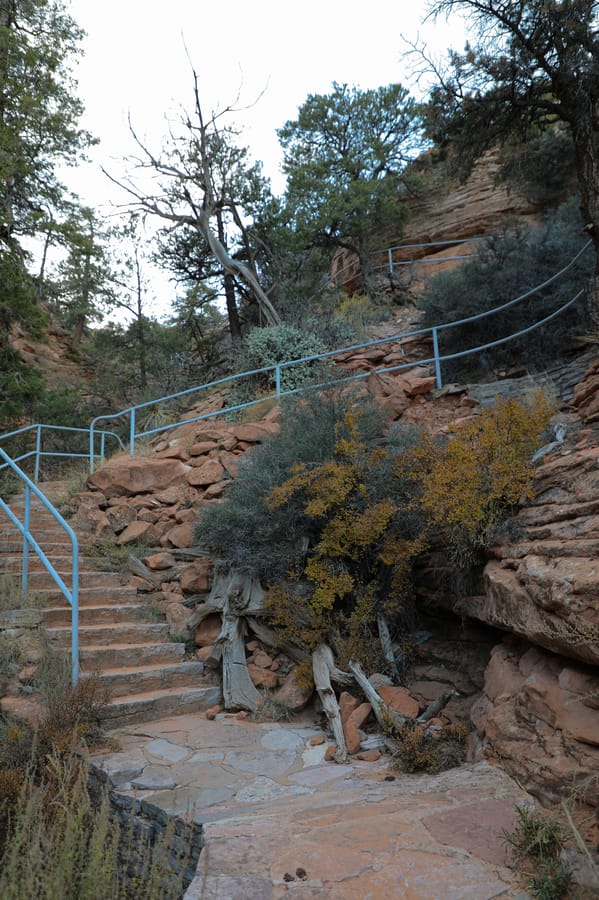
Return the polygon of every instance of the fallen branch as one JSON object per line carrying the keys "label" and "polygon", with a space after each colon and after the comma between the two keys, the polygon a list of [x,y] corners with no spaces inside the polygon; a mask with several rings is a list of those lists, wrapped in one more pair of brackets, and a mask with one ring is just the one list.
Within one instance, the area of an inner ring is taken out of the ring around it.
{"label": "fallen branch", "polygon": [[336,761],[345,764],[348,760],[348,754],[342,725],[340,712],[336,697],[331,684],[332,672],[338,671],[335,666],[332,652],[329,646],[322,644],[312,653],[312,663],[315,686],[320,698],[323,708],[331,727],[337,748],[335,756]]}
{"label": "fallen branch", "polygon": [[442,710],[456,692],[452,690],[448,690],[440,697],[436,700],[431,702],[416,720],[419,724],[425,722],[434,717]]}
{"label": "fallen branch", "polygon": [[375,716],[379,724],[384,732],[388,732],[391,726],[400,727],[406,724],[414,721],[411,717],[403,715],[384,702],[366,676],[360,665],[357,661],[353,660],[349,662],[349,667],[366,698],[371,705]]}

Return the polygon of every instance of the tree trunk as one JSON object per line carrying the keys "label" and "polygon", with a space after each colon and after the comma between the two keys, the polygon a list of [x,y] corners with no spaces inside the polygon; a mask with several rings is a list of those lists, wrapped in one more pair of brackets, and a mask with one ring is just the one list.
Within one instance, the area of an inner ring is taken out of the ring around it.
{"label": "tree trunk", "polygon": [[[231,272],[225,269],[223,278],[226,304],[227,313],[231,337],[234,345],[239,345],[241,341],[241,325],[237,305],[236,298],[234,277]],[[222,213],[220,209],[216,213],[218,238],[223,247],[226,249],[226,239],[222,217]]]}
{"label": "tree trunk", "polygon": [[599,164],[597,136],[592,123],[596,122],[599,114],[595,115],[595,111],[586,110],[580,112],[571,126],[576,164],[577,175],[583,221],[583,227],[593,242],[595,257],[595,269],[593,279],[589,287],[587,302],[588,316],[594,328],[599,329]]}
{"label": "tree trunk", "polygon": [[378,294],[378,288],[371,261],[370,243],[366,237],[359,239],[358,250],[358,255],[360,266],[364,290],[366,294],[371,301],[375,301]]}

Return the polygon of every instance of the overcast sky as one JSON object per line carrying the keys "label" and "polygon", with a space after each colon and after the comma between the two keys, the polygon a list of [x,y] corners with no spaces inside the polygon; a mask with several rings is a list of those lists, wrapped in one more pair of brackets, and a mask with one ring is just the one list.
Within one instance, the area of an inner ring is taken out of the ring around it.
{"label": "overcast sky", "polygon": [[91,206],[127,200],[100,172],[101,165],[117,176],[123,172],[122,158],[135,151],[127,123],[129,114],[137,132],[156,150],[167,130],[166,118],[193,107],[191,63],[199,75],[201,97],[205,113],[232,103],[240,91],[240,104],[251,107],[235,116],[254,159],[261,159],[277,193],[284,187],[279,169],[280,153],[276,130],[294,116],[309,93],[329,93],[333,81],[370,88],[394,82],[409,83],[408,64],[400,58],[406,47],[401,35],[413,41],[423,37],[438,57],[450,44],[461,50],[464,38],[456,19],[451,28],[445,20],[423,25],[429,0],[347,0],[343,3],[324,0],[305,0],[296,4],[259,0],[228,0],[222,3],[193,0],[70,0],[70,14],[87,33],[83,45],[84,55],[77,68],[78,94],[87,106],[83,123],[101,142],[90,164],[68,175],[69,185]]}

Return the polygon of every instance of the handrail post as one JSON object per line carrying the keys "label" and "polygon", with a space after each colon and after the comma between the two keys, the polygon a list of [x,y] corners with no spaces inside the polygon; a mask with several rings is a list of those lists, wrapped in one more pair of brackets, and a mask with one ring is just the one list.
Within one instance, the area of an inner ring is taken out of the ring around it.
{"label": "handrail post", "polygon": [[438,335],[437,327],[432,328],[433,349],[435,368],[437,388],[442,389],[442,381],[439,350]]}
{"label": "handrail post", "polygon": [[28,591],[29,547],[28,536],[30,532],[30,523],[31,517],[30,513],[31,501],[31,489],[26,482],[25,489],[24,518],[23,551],[22,556],[21,591],[23,597],[25,597]]}
{"label": "handrail post", "polygon": [[392,248],[389,248],[387,252],[388,252],[388,272],[389,276],[393,276],[393,259]]}
{"label": "handrail post", "polygon": [[135,451],[135,408],[130,408],[130,435],[129,439],[130,443],[130,455],[133,456]]}
{"label": "handrail post", "polygon": [[89,468],[90,474],[94,474],[94,447],[95,443],[94,434],[94,420],[90,423],[89,434],[90,434],[89,441]]}
{"label": "handrail post", "polygon": [[79,574],[78,543],[72,540],[72,569],[71,592],[71,648],[72,670],[72,686],[77,685],[79,674],[79,612],[78,608]]}
{"label": "handrail post", "polygon": [[33,481],[37,484],[39,480],[40,459],[41,447],[41,424],[36,425],[36,449],[35,458],[34,477]]}
{"label": "handrail post", "polygon": [[276,393],[278,399],[281,395],[281,373],[280,366],[278,363],[275,367],[275,373]]}

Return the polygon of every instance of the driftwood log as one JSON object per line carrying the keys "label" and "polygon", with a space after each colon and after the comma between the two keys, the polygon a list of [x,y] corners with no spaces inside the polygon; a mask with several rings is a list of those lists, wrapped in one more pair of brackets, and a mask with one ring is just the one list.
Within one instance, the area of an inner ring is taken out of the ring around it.
{"label": "driftwood log", "polygon": [[365,674],[360,665],[357,661],[353,660],[349,662],[349,667],[355,679],[362,690],[366,698],[371,705],[375,716],[384,733],[389,730],[389,725],[398,727],[413,722],[412,718],[404,715],[392,708],[384,702]]}
{"label": "driftwood log", "polygon": [[222,662],[222,674],[224,705],[226,709],[240,708],[255,712],[259,706],[260,694],[251,680],[247,666],[245,651],[245,640],[248,633],[248,625],[263,613],[265,594],[257,578],[251,572],[216,566],[212,589],[206,601],[195,608],[188,622],[188,628],[193,632],[203,619],[215,612],[220,613],[222,618],[221,630],[207,664],[215,666]]}
{"label": "driftwood log", "polygon": [[335,758],[339,763],[347,763],[348,755],[338,702],[331,683],[331,679],[342,682],[349,682],[349,677],[336,668],[332,651],[329,646],[322,644],[313,652],[312,660],[314,683],[332,731],[337,747]]}

